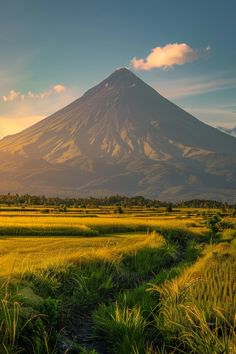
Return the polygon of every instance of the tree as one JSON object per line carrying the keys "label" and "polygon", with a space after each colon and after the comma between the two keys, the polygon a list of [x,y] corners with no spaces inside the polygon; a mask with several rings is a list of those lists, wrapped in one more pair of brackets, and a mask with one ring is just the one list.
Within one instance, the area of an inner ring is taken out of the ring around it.
{"label": "tree", "polygon": [[172,206],[172,205],[173,204],[169,203],[166,208],[166,212],[172,212],[173,211]]}
{"label": "tree", "polygon": [[210,230],[210,237],[211,235],[210,243],[212,243],[212,240],[215,239],[219,232],[221,228],[221,219],[218,215],[214,215],[206,219],[205,223],[206,225]]}
{"label": "tree", "polygon": [[118,205],[115,209],[115,213],[118,214],[123,214],[124,212],[124,211],[120,205]]}

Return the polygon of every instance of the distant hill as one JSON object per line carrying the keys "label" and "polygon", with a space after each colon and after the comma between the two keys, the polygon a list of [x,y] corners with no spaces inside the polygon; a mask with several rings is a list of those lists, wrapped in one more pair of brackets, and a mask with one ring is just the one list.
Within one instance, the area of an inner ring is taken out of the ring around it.
{"label": "distant hill", "polygon": [[234,137],[236,137],[236,125],[234,128],[218,127],[217,128],[221,131]]}
{"label": "distant hill", "polygon": [[13,192],[65,196],[112,195],[110,194],[140,195],[161,200],[211,199],[236,201],[236,139],[201,122],[162,96],[126,68],[122,68],[112,73],[109,77],[88,91],[80,98],[47,118],[17,134],[3,138],[0,142],[0,160],[1,164],[0,177],[0,193]]}

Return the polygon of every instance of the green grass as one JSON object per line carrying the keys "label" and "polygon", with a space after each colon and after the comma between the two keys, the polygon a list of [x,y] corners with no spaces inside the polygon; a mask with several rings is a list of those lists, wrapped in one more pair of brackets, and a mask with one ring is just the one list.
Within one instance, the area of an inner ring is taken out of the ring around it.
{"label": "green grass", "polygon": [[100,309],[100,316],[95,315],[95,320],[96,326],[101,333],[105,333],[107,339],[111,346],[112,352],[117,353],[123,354],[134,353],[145,353],[146,342],[145,331],[147,324],[147,322],[143,316],[140,307],[136,306],[132,308],[125,307],[120,305],[117,302],[114,306],[114,311],[109,311],[109,308],[103,308],[103,314]]}

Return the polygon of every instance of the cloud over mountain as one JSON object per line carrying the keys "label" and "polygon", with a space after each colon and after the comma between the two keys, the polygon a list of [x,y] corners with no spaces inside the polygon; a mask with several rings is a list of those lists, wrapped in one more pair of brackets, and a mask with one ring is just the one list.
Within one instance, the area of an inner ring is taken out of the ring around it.
{"label": "cloud over mountain", "polygon": [[182,65],[186,63],[192,62],[206,55],[210,51],[210,47],[203,49],[194,49],[185,43],[171,43],[161,47],[156,47],[152,49],[150,54],[146,58],[142,59],[134,57],[131,62],[134,69],[139,70],[150,70],[156,68],[160,68],[165,69],[173,67],[175,65]]}

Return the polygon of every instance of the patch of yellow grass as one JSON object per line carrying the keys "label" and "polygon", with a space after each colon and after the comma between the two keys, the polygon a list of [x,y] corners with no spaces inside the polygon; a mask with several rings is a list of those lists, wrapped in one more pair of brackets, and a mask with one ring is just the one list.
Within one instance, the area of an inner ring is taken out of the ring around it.
{"label": "patch of yellow grass", "polygon": [[[233,321],[236,311],[236,305],[235,301],[236,287],[235,279],[236,269],[236,255],[235,251],[230,244],[224,243],[219,244],[206,247],[205,253],[195,264],[183,271],[181,275],[172,281],[166,281],[163,287],[155,287],[159,292],[164,294],[170,303],[167,305],[169,306],[168,310],[170,314],[171,306],[173,306],[173,316],[179,316],[180,314],[177,310],[177,304],[188,304],[195,305],[209,316],[217,308],[223,311],[226,317]],[[173,321],[178,321],[175,317]]]}
{"label": "patch of yellow grass", "polygon": [[118,232],[123,227],[133,229],[134,231],[140,228],[155,228],[160,227],[183,228],[188,228],[194,231],[199,231],[199,228],[195,228],[200,224],[201,218],[200,217],[179,219],[169,216],[163,217],[136,217],[128,216],[82,217],[54,216],[24,216],[17,215],[13,216],[0,216],[0,231],[4,236],[4,231],[8,236],[12,231],[12,235],[21,235],[21,229],[23,233],[25,228],[30,231],[30,229],[37,229],[40,236],[40,229],[43,235],[61,230],[65,236],[70,234],[70,230],[72,230],[74,235],[77,229],[78,234],[84,234],[98,230],[100,234],[111,232],[111,228],[114,232],[117,228]]}
{"label": "patch of yellow grass", "polygon": [[35,237],[29,237],[15,238],[11,237],[0,240],[0,275],[4,276],[13,273],[20,273],[38,268],[43,268],[64,262],[71,261],[81,262],[80,261],[96,259],[118,260],[123,253],[134,252],[141,248],[148,247],[159,247],[164,243],[164,239],[159,235],[153,233],[148,234],[119,234],[109,237],[97,237],[93,238],[83,237],[49,237],[45,238]]}

